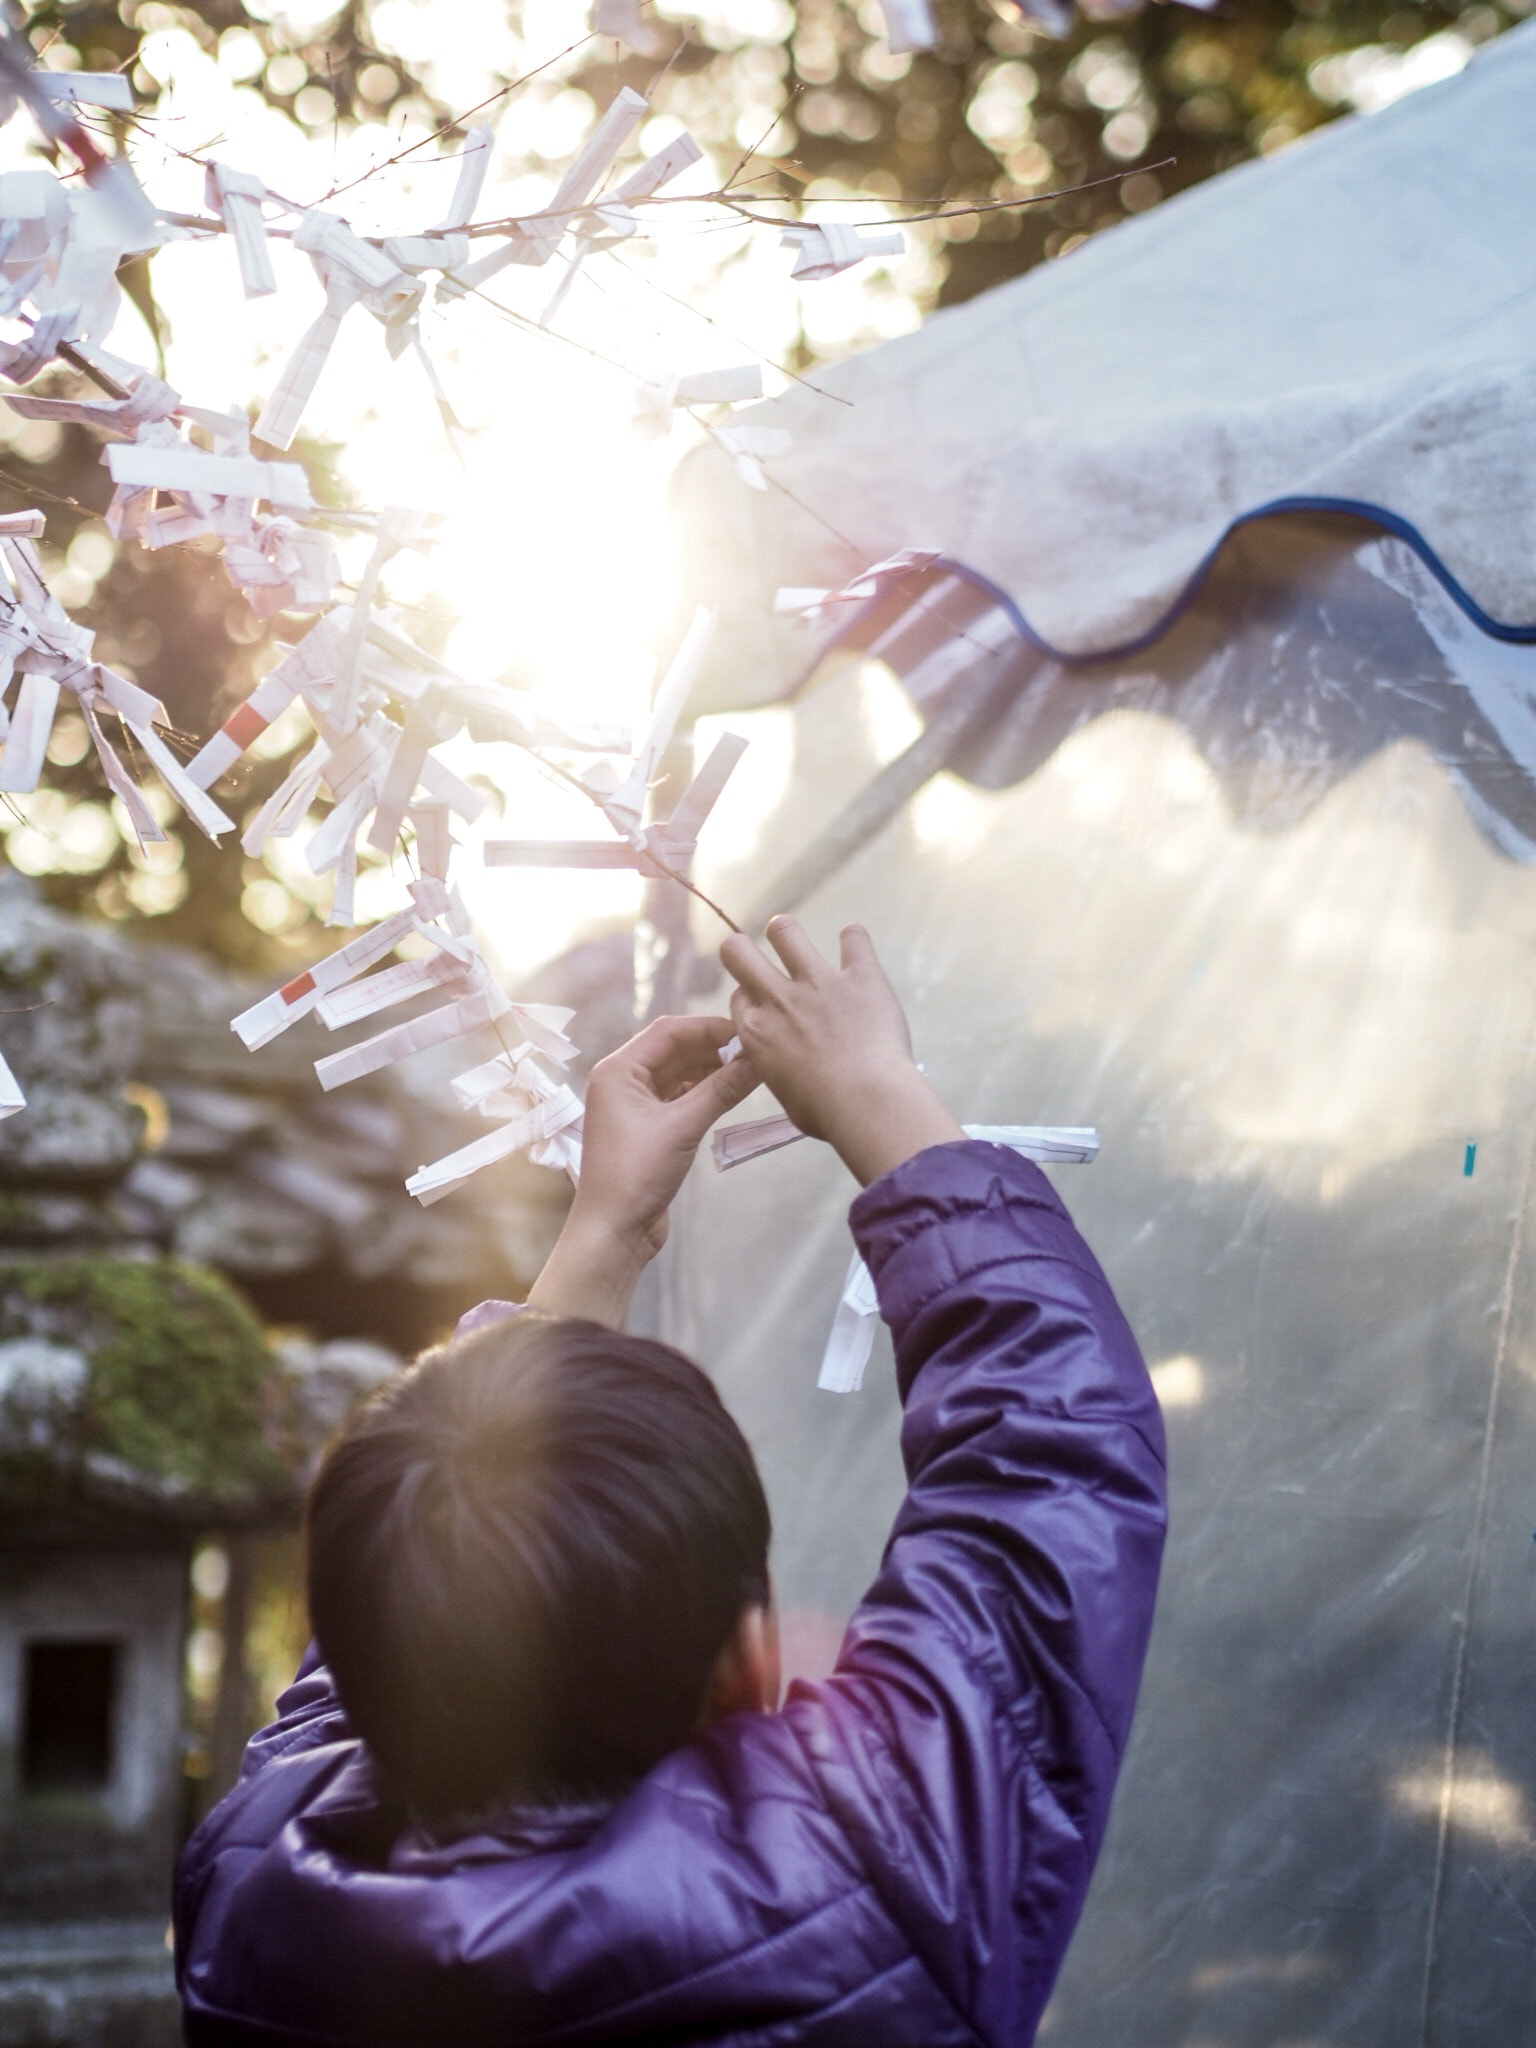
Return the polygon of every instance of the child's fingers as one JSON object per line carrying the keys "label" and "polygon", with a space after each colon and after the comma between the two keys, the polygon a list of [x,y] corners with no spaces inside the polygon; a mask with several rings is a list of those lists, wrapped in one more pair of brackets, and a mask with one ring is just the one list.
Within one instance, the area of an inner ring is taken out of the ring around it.
{"label": "child's fingers", "polygon": [[840,963],[843,970],[873,969],[883,974],[873,942],[866,928],[858,924],[851,924],[842,928],[839,937]]}
{"label": "child's fingers", "polygon": [[671,1016],[655,1019],[633,1041],[636,1070],[645,1073],[656,1092],[666,1099],[720,1067],[719,1050],[734,1033],[733,1021],[724,1017]]}
{"label": "child's fingers", "polygon": [[816,981],[823,975],[829,965],[799,922],[792,917],[781,915],[772,919],[767,926],[765,935],[795,980]]}
{"label": "child's fingers", "polygon": [[722,1070],[717,1049],[711,1045],[697,1048],[679,1048],[650,1071],[649,1078],[654,1091],[663,1099],[672,1100]]}
{"label": "child's fingers", "polygon": [[744,934],[737,933],[730,936],[721,944],[719,957],[726,969],[747,993],[759,1000],[772,1000],[776,987],[782,989],[785,978],[755,943]]}
{"label": "child's fingers", "polygon": [[732,1021],[726,1016],[675,1015],[655,1019],[646,1031],[656,1031],[658,1044],[669,1055],[714,1059],[717,1063],[719,1049],[729,1041],[735,1030]]}
{"label": "child's fingers", "polygon": [[608,1057],[612,1064],[651,1074],[672,1055],[680,1040],[681,1028],[691,1025],[697,1020],[669,1015],[653,1019]]}
{"label": "child's fingers", "polygon": [[687,1143],[698,1144],[718,1118],[747,1098],[759,1080],[745,1056],[722,1067],[717,1062],[714,1071],[700,1079],[675,1101],[671,1110]]}

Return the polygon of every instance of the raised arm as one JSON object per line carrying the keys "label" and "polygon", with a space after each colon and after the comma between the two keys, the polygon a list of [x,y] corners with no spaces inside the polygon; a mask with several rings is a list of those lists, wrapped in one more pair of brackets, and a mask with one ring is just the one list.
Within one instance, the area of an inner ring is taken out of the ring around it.
{"label": "raised arm", "polygon": [[[900,1070],[906,1035],[878,1025],[877,964],[863,934],[845,935],[841,971],[820,960],[801,933],[769,928],[787,976],[758,954],[747,966],[733,1014],[759,1072],[802,1126],[828,1136],[866,1186],[850,1217],[895,1340],[908,1486],[877,1580],[853,1619],[835,1675],[822,1686],[794,1688],[786,1707],[833,1805],[887,1903],[935,1981],[985,2042],[1029,2042],[1082,1906],[1127,1735],[1149,1633],[1164,1529],[1163,1441],[1159,1413],[1136,1344],[1097,1264],[1040,1170],[999,1147],[954,1140]],[[858,1043],[880,1074],[867,1085],[852,1071]],[[741,948],[732,940],[722,956],[735,973]]]}
{"label": "raised arm", "polygon": [[593,1068],[586,1094],[581,1182],[557,1243],[529,1296],[529,1305],[554,1315],[577,1316],[621,1327],[640,1274],[666,1241],[669,1208],[710,1125],[752,1091],[758,1079],[748,1059],[722,1066],[718,1054],[733,1032],[724,1017],[673,1017],[659,1018]]}

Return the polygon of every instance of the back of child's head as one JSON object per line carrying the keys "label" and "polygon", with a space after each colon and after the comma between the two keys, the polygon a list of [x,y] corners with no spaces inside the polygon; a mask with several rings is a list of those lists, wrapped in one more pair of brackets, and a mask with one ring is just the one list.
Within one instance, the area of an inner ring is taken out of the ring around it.
{"label": "back of child's head", "polygon": [[374,1754],[392,1791],[425,1820],[466,1819],[508,1801],[551,1803],[617,1795],[688,1738],[700,1720],[713,1666],[744,1608],[767,1600],[768,1507],[750,1449],[704,1373],[672,1348],[588,1322],[523,1314],[432,1351],[360,1409],[328,1448],[308,1498],[308,1587],[312,1627],[350,1720]]}

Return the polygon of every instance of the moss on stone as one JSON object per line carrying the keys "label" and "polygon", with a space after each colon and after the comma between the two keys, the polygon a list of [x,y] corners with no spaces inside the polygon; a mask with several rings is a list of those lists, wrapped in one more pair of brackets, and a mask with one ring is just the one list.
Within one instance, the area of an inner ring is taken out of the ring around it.
{"label": "moss on stone", "polygon": [[89,1361],[89,1378],[68,1443],[57,1444],[65,1466],[102,1458],[213,1502],[281,1493],[292,1477],[287,1385],[255,1314],[226,1282],[205,1269],[177,1262],[81,1257],[55,1260],[7,1260],[0,1264],[0,1341],[33,1334],[78,1347]]}

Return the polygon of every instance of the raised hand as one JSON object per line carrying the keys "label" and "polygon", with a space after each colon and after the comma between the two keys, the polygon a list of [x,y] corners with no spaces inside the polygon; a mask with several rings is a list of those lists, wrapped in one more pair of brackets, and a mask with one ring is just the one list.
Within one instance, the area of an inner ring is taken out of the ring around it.
{"label": "raised hand", "polygon": [[640,1273],[666,1240],[669,1208],[709,1127],[750,1092],[758,1079],[748,1058],[721,1065],[718,1051],[732,1034],[732,1023],[721,1017],[666,1017],[657,1019],[593,1069],[586,1090],[581,1181],[560,1239],[529,1297],[530,1304],[554,1314],[583,1316],[618,1326]]}
{"label": "raised hand", "polygon": [[827,961],[794,918],[777,917],[765,932],[785,972],[745,935],[734,935],[721,946],[721,961],[739,984],[731,1000],[731,1015],[748,1059],[800,1129],[831,1144],[864,1185],[927,1146],[963,1139],[964,1132],[915,1064],[905,1016],[863,927],[847,926],[840,936],[840,966]]}

